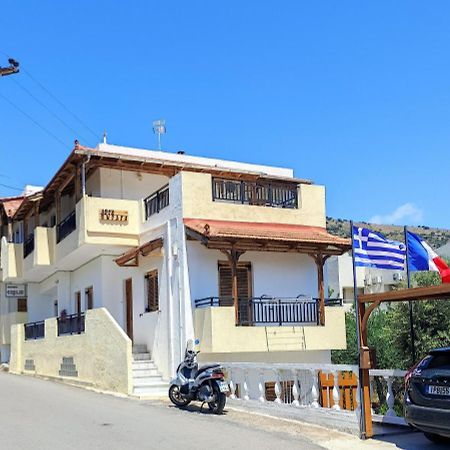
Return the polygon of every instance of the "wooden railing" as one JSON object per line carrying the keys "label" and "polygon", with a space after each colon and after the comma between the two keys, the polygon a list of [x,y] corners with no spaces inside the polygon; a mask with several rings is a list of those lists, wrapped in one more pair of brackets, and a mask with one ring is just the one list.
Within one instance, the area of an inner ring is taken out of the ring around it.
{"label": "wooden railing", "polygon": [[24,324],[25,336],[25,340],[29,340],[43,338],[45,337],[45,322],[43,321],[39,321],[35,322],[27,323]]}
{"label": "wooden railing", "polygon": [[259,182],[241,181],[218,178],[212,178],[212,191],[213,201],[221,201],[270,207],[289,208],[293,209],[298,208],[298,197],[297,184],[281,184],[266,182]]}
{"label": "wooden railing", "polygon": [[170,186],[166,185],[146,198],[144,200],[145,216],[146,221],[153,215],[158,213],[169,205],[169,187]]}
{"label": "wooden railing", "polygon": [[[278,298],[272,297],[240,298],[238,304],[238,325],[246,326],[261,325],[277,325],[281,326],[295,324],[319,324],[319,299],[301,296],[294,298]],[[207,307],[234,306],[233,297],[227,297],[208,297],[195,300],[195,306],[198,308]],[[325,299],[325,305],[330,306],[342,306],[342,299]]]}
{"label": "wooden railing", "polygon": [[31,234],[25,241],[23,245],[23,250],[24,258],[25,258],[34,251],[35,243],[35,241],[34,234]]}
{"label": "wooden railing", "polygon": [[61,241],[76,229],[76,213],[74,209],[65,219],[63,219],[57,226],[57,244]]}

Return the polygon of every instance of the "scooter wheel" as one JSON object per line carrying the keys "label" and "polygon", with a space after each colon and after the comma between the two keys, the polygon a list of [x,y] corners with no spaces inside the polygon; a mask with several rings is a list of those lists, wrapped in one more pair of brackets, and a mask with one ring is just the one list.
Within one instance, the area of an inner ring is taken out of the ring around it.
{"label": "scooter wheel", "polygon": [[173,404],[179,407],[183,407],[187,406],[190,402],[190,400],[188,400],[182,395],[178,386],[174,385],[170,386],[168,394],[170,399]]}
{"label": "scooter wheel", "polygon": [[222,414],[226,403],[226,395],[220,391],[218,386],[214,384],[213,389],[213,391],[215,399],[211,402],[207,404],[211,412],[218,415]]}

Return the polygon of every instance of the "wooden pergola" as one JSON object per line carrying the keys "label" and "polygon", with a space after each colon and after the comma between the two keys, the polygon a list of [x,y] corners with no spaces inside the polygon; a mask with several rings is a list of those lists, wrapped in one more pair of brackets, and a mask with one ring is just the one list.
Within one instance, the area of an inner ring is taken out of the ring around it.
{"label": "wooden pergola", "polygon": [[360,383],[362,391],[362,398],[363,408],[362,415],[364,419],[363,428],[363,432],[368,439],[373,436],[370,390],[370,381],[369,370],[372,368],[373,362],[370,355],[367,338],[368,322],[371,313],[380,305],[387,302],[426,301],[424,300],[450,299],[450,283],[436,286],[405,289],[397,291],[392,291],[380,293],[360,295],[358,299],[357,319],[360,326],[359,358],[360,376]]}
{"label": "wooden pergola", "polygon": [[317,269],[319,308],[319,320],[321,325],[325,325],[324,264],[329,257],[335,255],[341,255],[351,248],[350,240],[329,234],[325,228],[311,226],[271,223],[240,222],[219,220],[191,219],[184,219],[188,239],[196,240],[209,249],[218,250],[225,254],[230,265],[232,282],[232,296],[235,309],[235,319],[238,324],[238,281],[237,272],[239,258],[246,252],[250,251],[296,253],[306,254],[314,259]]}

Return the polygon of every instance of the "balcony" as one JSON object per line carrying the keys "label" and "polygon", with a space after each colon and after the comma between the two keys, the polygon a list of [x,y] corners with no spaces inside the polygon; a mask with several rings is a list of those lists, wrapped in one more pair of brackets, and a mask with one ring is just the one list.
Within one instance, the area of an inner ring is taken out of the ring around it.
{"label": "balcony", "polygon": [[25,323],[24,326],[24,332],[25,340],[31,340],[40,339],[45,337],[45,322],[43,321],[39,321],[37,322]]}
{"label": "balcony", "polygon": [[25,259],[30,253],[32,253],[34,250],[34,245],[35,243],[34,234],[31,234],[25,241],[23,245],[23,253]]}
{"label": "balcony", "polygon": [[169,205],[169,185],[166,185],[146,198],[144,200],[145,220],[147,220],[153,215],[158,213]]}
{"label": "balcony", "polygon": [[57,243],[61,242],[64,239],[76,229],[76,212],[74,209],[70,214],[57,225],[56,231]]}
{"label": "balcony", "polygon": [[256,298],[240,300],[237,316],[230,298],[224,297],[210,297],[195,300],[195,335],[200,339],[201,351],[205,353],[256,352],[267,352],[342,349],[346,349],[345,320],[344,308],[336,307],[342,303],[338,300],[327,300],[325,308],[325,326],[318,325],[319,317],[318,300],[309,298]]}
{"label": "balcony", "polygon": [[278,184],[266,182],[258,182],[240,181],[217,178],[212,178],[212,183],[213,201],[222,201],[252,205],[281,208],[298,208],[298,192],[297,184]]}

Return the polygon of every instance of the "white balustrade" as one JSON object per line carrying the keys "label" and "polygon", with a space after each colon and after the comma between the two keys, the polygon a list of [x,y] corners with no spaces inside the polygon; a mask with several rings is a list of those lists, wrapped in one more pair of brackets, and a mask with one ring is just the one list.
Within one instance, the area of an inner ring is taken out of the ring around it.
{"label": "white balustrade", "polygon": [[261,371],[259,373],[259,381],[258,385],[259,395],[259,400],[262,404],[263,403],[266,401],[265,392],[265,388],[264,373],[265,372]]}
{"label": "white balustrade", "polygon": [[292,402],[292,406],[299,407],[300,405],[299,399],[300,395],[300,391],[298,379],[298,375],[296,370],[292,370],[293,379],[292,392],[293,401]]}
{"label": "white balustrade", "polygon": [[316,370],[311,370],[312,377],[312,381],[311,394],[312,398],[311,407],[315,408],[319,408],[319,404],[318,402],[319,398],[318,381],[318,374]]}
{"label": "white balustrade", "polygon": [[248,373],[246,369],[244,372],[243,392],[243,399],[247,401],[250,400],[249,394],[248,379]]}
{"label": "white balustrade", "polygon": [[228,372],[229,376],[230,398],[232,399],[236,399],[236,385],[233,378],[233,373],[230,369]]}
{"label": "white balustrade", "polygon": [[276,403],[283,403],[283,400],[281,399],[282,389],[280,382],[280,374],[278,370],[275,370],[275,380],[276,378],[274,389],[276,397],[274,401]]}
{"label": "white balustrade", "polygon": [[334,371],[333,373],[334,379],[334,383],[332,391],[332,395],[334,404],[332,408],[336,410],[340,410],[340,399],[339,378],[339,371]]}
{"label": "white balustrade", "polygon": [[387,391],[386,400],[388,408],[388,409],[385,415],[388,416],[392,417],[396,417],[397,416],[393,408],[395,402],[395,398],[392,387],[393,380],[393,376],[385,376],[384,379],[386,380],[387,384]]}

